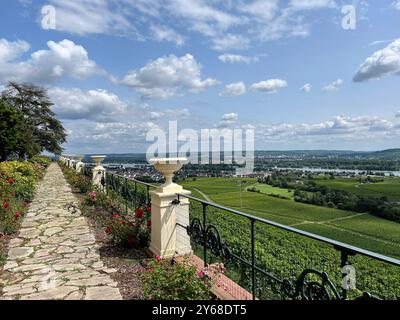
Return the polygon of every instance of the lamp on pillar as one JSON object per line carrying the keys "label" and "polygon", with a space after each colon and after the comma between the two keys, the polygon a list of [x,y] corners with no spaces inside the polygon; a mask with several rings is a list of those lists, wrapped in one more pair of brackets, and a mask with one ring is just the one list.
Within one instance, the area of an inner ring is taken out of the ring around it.
{"label": "lamp on pillar", "polygon": [[175,172],[182,168],[183,164],[188,162],[186,158],[158,158],[148,161],[153,164],[156,170],[163,174],[166,180],[164,184],[159,186],[157,189],[151,192],[151,236],[150,251],[155,255],[165,258],[170,258],[176,255],[183,255],[192,253],[190,242],[190,238],[187,234],[185,228],[177,227],[177,223],[184,226],[189,225],[189,199],[182,197],[178,206],[171,203],[176,199],[178,193],[184,195],[189,195],[190,191],[184,190],[183,187],[173,182],[173,177]]}
{"label": "lamp on pillar", "polygon": [[105,175],[106,170],[102,165],[101,167],[101,162],[107,157],[104,155],[98,155],[94,156],[91,156],[92,159],[96,164],[95,168],[93,170],[92,183],[100,189],[98,190],[104,191],[104,189],[102,183],[102,179]]}

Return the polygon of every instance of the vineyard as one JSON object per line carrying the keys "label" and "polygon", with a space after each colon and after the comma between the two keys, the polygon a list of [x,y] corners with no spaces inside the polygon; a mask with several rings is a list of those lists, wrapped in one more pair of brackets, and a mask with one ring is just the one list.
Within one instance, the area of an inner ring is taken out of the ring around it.
{"label": "vineyard", "polygon": [[[304,230],[369,250],[394,257],[400,258],[400,224],[367,214],[357,214],[353,212],[301,203],[291,200],[281,199],[264,194],[244,191],[257,182],[253,179],[243,179],[242,192],[238,186],[238,179],[230,178],[198,178],[194,181],[189,179],[179,182],[186,188],[193,191],[193,195],[202,199],[205,199],[197,194],[200,191],[218,204],[246,212],[250,214]],[[282,190],[286,189],[276,188]]]}
{"label": "vineyard", "polygon": [[[239,184],[238,179],[220,178],[199,178],[195,180],[180,181],[186,188],[193,190],[196,198],[200,192],[219,204],[283,224],[295,226],[296,228],[376,252],[398,258],[400,257],[400,225],[368,214],[358,215],[351,212],[314,206],[295,202],[291,200],[280,199],[264,194],[244,191],[256,182],[251,179],[245,179]],[[329,245],[267,225],[256,223],[255,243],[256,262],[257,266],[282,278],[294,280],[308,267],[328,273],[333,283],[340,289],[341,280],[340,261],[340,253]],[[359,296],[364,290],[377,296],[393,299],[400,298],[400,289],[397,284],[400,280],[400,274],[397,267],[385,264],[370,258],[358,255],[350,258],[352,265],[356,268],[357,280],[357,290],[351,291],[351,297]],[[208,206],[207,223],[217,226],[223,240],[232,251],[250,261],[251,257],[249,220]],[[285,297],[274,282],[258,272],[257,277],[257,296],[269,299],[280,299]],[[230,267],[231,272],[230,277],[249,290],[251,286],[250,268],[232,261],[225,261]],[[196,217],[202,221],[201,204],[191,200],[191,218]],[[221,259],[209,254],[208,258],[212,261]],[[272,193],[274,189],[270,189],[265,193]],[[202,253],[199,247],[198,255]]]}

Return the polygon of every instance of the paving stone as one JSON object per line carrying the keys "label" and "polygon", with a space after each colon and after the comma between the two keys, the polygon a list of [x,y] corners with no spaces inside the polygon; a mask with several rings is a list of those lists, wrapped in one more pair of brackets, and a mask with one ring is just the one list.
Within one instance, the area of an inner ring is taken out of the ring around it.
{"label": "paving stone", "polygon": [[101,261],[94,235],[91,231],[88,223],[79,210],[74,214],[65,209],[67,204],[77,202],[58,165],[51,163],[44,178],[39,184],[35,197],[25,217],[18,237],[10,241],[8,256],[0,284],[4,286],[1,300],[16,299],[30,300],[53,299],[80,300],[80,299],[107,300],[122,299],[117,284],[109,275],[117,270],[105,267]]}
{"label": "paving stone", "polygon": [[99,286],[97,287],[90,287],[86,289],[86,294],[84,299],[87,300],[122,300],[121,294],[117,288],[114,288],[106,286]]}
{"label": "paving stone", "polygon": [[25,296],[21,297],[21,300],[60,300],[66,297],[73,292],[79,291],[79,287],[65,286],[59,286],[61,287],[53,288],[40,292]]}
{"label": "paving stone", "polygon": [[82,293],[84,292],[76,291],[74,292],[73,292],[67,296],[64,300],[82,300],[84,294]]}
{"label": "paving stone", "polygon": [[19,246],[22,242],[23,244],[23,239],[17,238],[13,238],[15,239],[11,239],[9,243],[9,247],[11,248],[17,246]]}
{"label": "paving stone", "polygon": [[110,277],[106,276],[101,276],[99,277],[92,277],[84,279],[71,280],[67,282],[68,285],[79,286],[93,286],[106,285],[113,282],[113,281]]}
{"label": "paving stone", "polygon": [[33,249],[32,247],[14,247],[10,249],[8,255],[9,259],[14,260],[23,258],[27,257],[31,254],[32,254],[34,250]]}
{"label": "paving stone", "polygon": [[30,228],[24,229],[25,228],[21,229],[19,236],[20,238],[33,239],[39,236],[40,232],[38,229],[34,228]]}
{"label": "paving stone", "polygon": [[51,236],[60,232],[64,230],[63,228],[59,227],[51,227],[53,228],[49,228],[45,230],[43,234],[46,236]]}

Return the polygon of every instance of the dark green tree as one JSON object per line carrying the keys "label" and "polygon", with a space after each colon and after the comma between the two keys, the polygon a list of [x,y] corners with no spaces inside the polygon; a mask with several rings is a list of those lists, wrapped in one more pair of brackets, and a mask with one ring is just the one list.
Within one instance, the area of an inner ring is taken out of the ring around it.
{"label": "dark green tree", "polygon": [[20,146],[22,142],[22,133],[24,129],[23,123],[24,121],[22,114],[12,107],[10,106],[4,101],[0,99],[0,161],[5,161],[9,157],[16,153]]}
{"label": "dark green tree", "polygon": [[3,100],[23,114],[24,120],[26,126],[23,132],[23,141],[18,152],[20,158],[30,157],[45,150],[59,155],[62,151],[61,144],[66,142],[66,133],[60,121],[56,119],[55,114],[51,109],[53,104],[48,97],[46,89],[32,84],[22,84],[10,82],[6,89],[1,94]]}

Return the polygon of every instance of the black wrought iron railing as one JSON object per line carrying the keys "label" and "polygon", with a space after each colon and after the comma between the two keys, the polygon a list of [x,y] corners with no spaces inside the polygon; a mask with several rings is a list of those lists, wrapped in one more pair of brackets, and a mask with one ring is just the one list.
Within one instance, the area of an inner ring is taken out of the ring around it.
{"label": "black wrought iron railing", "polygon": [[400,260],[291,227],[187,195],[178,194],[175,205],[179,205],[179,198],[185,197],[190,199],[190,226],[184,226],[190,236],[195,253],[204,260],[205,266],[214,262],[223,262],[227,270],[227,276],[251,293],[252,298],[267,299],[341,300],[350,299],[400,299]]}
{"label": "black wrought iron railing", "polygon": [[81,173],[85,176],[91,178],[92,178],[92,171],[95,166],[94,164],[89,163],[85,163],[82,168],[82,169]]}
{"label": "black wrought iron railing", "polygon": [[102,180],[102,184],[106,189],[108,193],[113,192],[121,197],[121,201],[124,207],[126,213],[130,210],[134,210],[139,207],[146,206],[150,206],[150,191],[158,186],[148,183],[144,182],[131,178],[126,177],[121,175],[109,172],[106,172]]}

